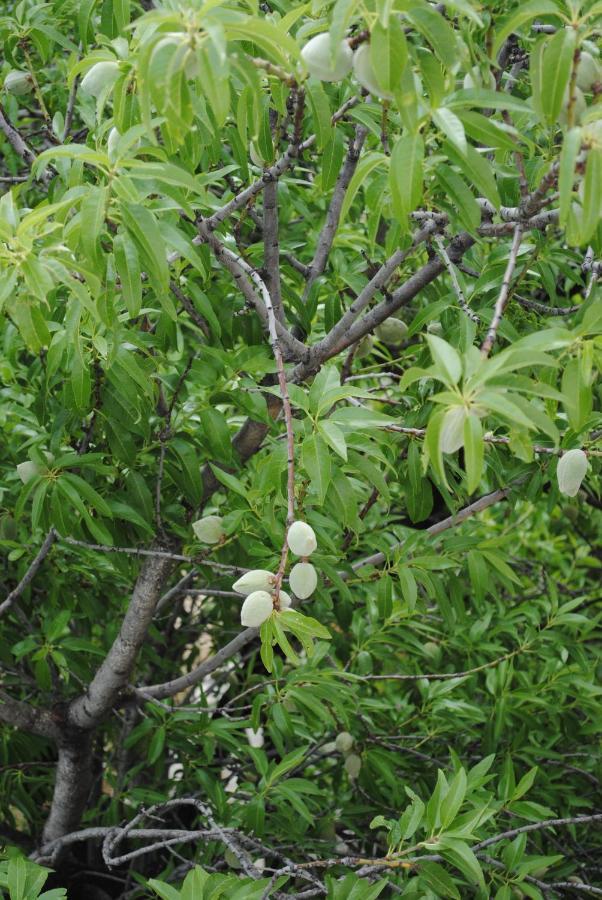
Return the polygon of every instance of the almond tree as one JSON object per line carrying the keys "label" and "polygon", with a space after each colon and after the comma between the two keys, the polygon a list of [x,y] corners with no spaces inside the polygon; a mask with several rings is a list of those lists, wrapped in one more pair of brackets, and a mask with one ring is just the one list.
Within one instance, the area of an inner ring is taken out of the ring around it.
{"label": "almond tree", "polygon": [[555,897],[602,893],[595,827],[601,822],[596,752],[599,522],[600,395],[602,131],[599,2],[365,2],[157,2],[26,0],[5,4],[0,22],[4,53],[0,77],[0,282],[3,451],[0,538],[4,555],[0,669],[3,885],[11,897],[62,896],[161,897]]}

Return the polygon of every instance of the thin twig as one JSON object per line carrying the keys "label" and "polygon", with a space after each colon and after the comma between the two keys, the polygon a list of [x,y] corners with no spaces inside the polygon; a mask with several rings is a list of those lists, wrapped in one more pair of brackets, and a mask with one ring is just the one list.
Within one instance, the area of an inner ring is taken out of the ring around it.
{"label": "thin twig", "polygon": [[345,677],[348,677],[355,681],[392,681],[445,680],[466,677],[496,666],[505,661],[509,660],[525,650],[525,647],[520,647],[497,658],[488,662],[464,671],[449,673],[403,674],[359,675],[351,673],[345,673]]}
{"label": "thin twig", "polygon": [[56,530],[52,527],[47,534],[42,545],[30,565],[25,574],[16,587],[11,591],[0,605],[0,616],[11,607],[14,602],[18,599],[35,577],[38,571],[58,537]]}
{"label": "thin twig", "polygon": [[522,237],[522,229],[521,225],[517,225],[514,230],[514,235],[500,292],[495,305],[493,317],[489,329],[481,347],[481,353],[483,357],[487,357],[491,350],[496,339],[498,329],[501,322],[509,294],[511,281],[516,265]]}
{"label": "thin twig", "polygon": [[454,287],[454,289],[460,305],[465,314],[475,323],[479,323],[480,319],[478,315],[474,313],[468,304],[464,295],[453,265],[448,255],[442,239],[440,235],[435,234],[433,238],[444,261]]}

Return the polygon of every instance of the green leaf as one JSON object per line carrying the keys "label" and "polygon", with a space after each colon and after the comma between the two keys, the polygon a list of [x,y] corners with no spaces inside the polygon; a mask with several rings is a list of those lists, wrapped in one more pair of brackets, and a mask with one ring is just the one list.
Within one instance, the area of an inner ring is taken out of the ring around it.
{"label": "green leaf", "polygon": [[454,112],[442,106],[441,108],[433,110],[432,116],[434,121],[437,126],[450,140],[458,149],[460,153],[466,154],[467,150],[467,144],[465,132],[463,124],[460,118]]}
{"label": "green leaf", "polygon": [[472,883],[478,884],[485,891],[485,884],[482,870],[478,860],[468,845],[464,841],[444,836],[439,840],[442,847],[442,855],[461,871],[464,876]]}
{"label": "green leaf", "polygon": [[370,60],[379,86],[386,91],[391,92],[397,91],[401,85],[401,77],[407,62],[408,56],[407,42],[399,18],[394,17],[389,19],[388,25],[384,25],[379,21],[373,26],[370,37]]}
{"label": "green leaf", "polygon": [[465,465],[467,480],[467,490],[470,495],[478,488],[482,475],[484,459],[484,444],[480,419],[473,413],[469,413],[464,422],[464,449]]}
{"label": "green leaf", "polygon": [[149,879],[147,883],[150,888],[163,900],[181,900],[181,893],[173,887],[163,882],[156,879]]}
{"label": "green leaf", "polygon": [[442,339],[431,334],[427,334],[427,339],[433,360],[438,373],[442,376],[444,381],[450,385],[456,385],[462,376],[462,363],[458,352],[448,343]]}
{"label": "green leaf", "polygon": [[454,821],[462,805],[466,794],[467,784],[467,777],[464,769],[460,768],[450,783],[448,791],[442,802],[440,811],[441,825],[444,829],[448,828]]}
{"label": "green leaf", "polygon": [[426,430],[424,446],[436,476],[440,478],[444,485],[449,489],[449,486],[446,478],[442,452],[440,444],[440,437],[446,410],[440,410],[430,417]]}
{"label": "green leaf", "polygon": [[502,45],[511,34],[518,31],[524,25],[541,16],[560,15],[558,6],[551,0],[529,0],[529,2],[521,4],[515,11],[501,20],[497,25],[492,50],[492,57],[496,57]]}
{"label": "green leaf", "polygon": [[142,302],[142,283],[138,252],[135,243],[126,231],[120,231],[114,239],[113,245],[116,269],[120,280],[123,298],[130,317],[134,318],[139,314]]}
{"label": "green leaf", "polygon": [[600,200],[602,193],[602,149],[593,146],[588,153],[585,176],[583,184],[583,217],[581,228],[580,242],[585,245],[592,237],[602,216],[602,210]]}
{"label": "green leaf", "polygon": [[370,174],[377,168],[389,162],[387,158],[384,154],[372,151],[365,154],[360,160],[357,166],[346,193],[341,209],[340,218],[339,222],[342,223],[346,218],[357,193]]}
{"label": "green leaf", "polygon": [[407,217],[422,201],[423,183],[424,141],[419,133],[414,134],[405,134],[397,141],[391,155],[390,174],[390,186],[394,213],[404,230],[407,226]]}
{"label": "green leaf", "polygon": [[543,52],[541,76],[541,97],[536,99],[542,110],[546,121],[551,124],[557,121],[562,105],[565,92],[568,85],[573,63],[573,56],[576,45],[576,32],[574,28],[569,27],[561,29],[548,40]]}
{"label": "green leaf", "polygon": [[405,14],[411,23],[429,42],[442,64],[452,72],[456,71],[460,64],[460,55],[457,36],[443,16],[426,4],[422,5],[412,5],[405,9]]}
{"label": "green leaf", "polygon": [[200,411],[199,417],[203,434],[203,440],[209,447],[211,453],[214,458],[228,463],[232,457],[232,447],[229,428],[226,418],[223,413],[214,408],[208,408]]}
{"label": "green leaf", "polygon": [[143,265],[148,274],[155,292],[163,308],[174,321],[176,320],[175,308],[169,294],[169,275],[166,256],[166,249],[154,215],[146,208],[138,204],[123,204],[121,208],[124,222],[141,255]]}
{"label": "green leaf", "polygon": [[80,216],[80,231],[82,248],[88,260],[95,269],[99,269],[101,265],[100,239],[104,222],[108,196],[108,188],[89,186],[86,194],[82,202]]}
{"label": "green leaf", "polygon": [[452,900],[461,900],[461,896],[451,877],[442,866],[434,862],[426,862],[421,864],[420,869],[420,878],[435,892],[436,896],[444,898],[452,898]]}
{"label": "green leaf", "polygon": [[320,505],[324,502],[330,481],[331,469],[331,462],[329,449],[324,440],[319,435],[313,435],[303,441],[302,452],[302,465],[309,476],[312,488],[317,494]]}
{"label": "green leaf", "polygon": [[481,220],[481,210],[471,191],[461,177],[447,165],[437,166],[436,176],[447,196],[458,210],[461,223],[469,232],[474,233],[480,224]]}
{"label": "green leaf", "polygon": [[582,141],[582,133],[580,128],[572,128],[564,137],[560,158],[558,182],[560,196],[559,201],[559,219],[561,226],[566,226],[573,199],[573,188],[575,180],[575,168]]}

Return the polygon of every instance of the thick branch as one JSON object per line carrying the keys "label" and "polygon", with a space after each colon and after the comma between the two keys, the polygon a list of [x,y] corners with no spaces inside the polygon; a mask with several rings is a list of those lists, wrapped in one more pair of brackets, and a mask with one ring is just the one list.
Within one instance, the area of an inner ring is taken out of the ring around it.
{"label": "thick branch", "polygon": [[[345,315],[324,338],[312,348],[306,372],[315,371],[324,362],[356,342],[404,305],[408,303],[445,270],[445,263],[441,258],[435,257],[430,260],[393,293],[352,325]],[[475,242],[475,238],[465,232],[453,238],[448,249],[448,256],[452,262],[459,261],[463,255]],[[300,377],[307,377],[302,367],[298,367]]]}
{"label": "thick branch", "polygon": [[342,208],[352,177],[356,170],[363,144],[367,134],[367,130],[364,126],[358,125],[353,139],[350,144],[348,152],[338,177],[328,209],[325,223],[320,233],[314,255],[309,267],[309,271],[303,299],[307,300],[312,286],[317,278],[323,273],[334,241],[340,218]]}
{"label": "thick branch", "polygon": [[60,747],[55,774],[55,783],[50,812],[43,831],[43,843],[53,841],[74,830],[78,825],[87,803],[93,778],[93,770],[92,739],[90,734],[82,733],[76,737],[72,737],[67,743]]}
{"label": "thick branch", "polygon": [[59,739],[61,735],[59,722],[50,711],[34,707],[25,702],[14,700],[0,688],[0,722],[31,733],[55,740]]}
{"label": "thick branch", "polygon": [[[231,273],[248,303],[255,309],[264,327],[269,331],[269,317],[264,295],[263,300],[252,285],[260,288],[263,283],[257,272],[243,259],[224,245],[212,231],[207,222],[203,221],[198,224],[200,236],[210,246],[219,262]],[[281,322],[276,321],[276,331],[279,342],[286,350],[288,355],[298,361],[306,357],[308,353],[307,347],[291,335]]]}
{"label": "thick branch", "polygon": [[36,155],[29,147],[21,136],[18,130],[12,126],[5,116],[2,106],[0,104],[0,130],[2,131],[15,152],[31,167],[36,159]]}
{"label": "thick branch", "polygon": [[90,729],[96,726],[110,710],[129,681],[137,656],[145,638],[147,629],[153,617],[165,581],[173,565],[169,559],[153,556],[145,560],[133,591],[132,597],[117,637],[85,693],[70,705],[68,717],[71,724],[80,728]]}
{"label": "thick branch", "polygon": [[284,311],[282,305],[280,271],[279,230],[278,207],[278,181],[270,181],[266,186],[264,191],[263,220],[264,255],[264,273],[265,281],[272,303],[275,315],[279,322],[284,324]]}

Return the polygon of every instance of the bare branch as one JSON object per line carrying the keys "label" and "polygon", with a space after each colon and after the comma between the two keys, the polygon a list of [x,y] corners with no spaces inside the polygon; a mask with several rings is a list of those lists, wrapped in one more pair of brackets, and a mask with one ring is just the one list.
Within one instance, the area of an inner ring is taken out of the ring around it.
{"label": "bare branch", "polygon": [[[265,328],[269,331],[269,315],[264,293],[263,298],[258,294],[253,285],[263,294],[262,287],[266,287],[259,274],[241,257],[226,247],[211,230],[207,220],[198,223],[200,235],[212,249],[216,257],[232,275],[248,303],[255,309]],[[307,356],[308,350],[306,346],[291,335],[281,322],[276,320],[276,334],[278,340],[293,359],[300,360]]]}
{"label": "bare branch", "polygon": [[10,608],[34,579],[37,573],[57,539],[58,535],[54,528],[51,528],[37,554],[17,586],[11,591],[0,605],[0,616]]}
{"label": "bare branch", "polygon": [[265,282],[271,298],[276,318],[283,324],[285,320],[282,304],[280,273],[279,228],[278,211],[278,182],[274,180],[267,183],[264,191],[263,220],[264,255],[264,266]]}
{"label": "bare branch", "polygon": [[328,209],[325,223],[318,238],[316,249],[311,263],[309,267],[309,273],[303,297],[304,303],[307,299],[312,286],[317,278],[323,273],[334,241],[340,218],[342,208],[352,177],[356,170],[363,144],[367,134],[367,130],[364,126],[358,125],[353,139],[350,144],[347,155],[338,177]]}
{"label": "bare branch", "polygon": [[503,662],[512,658],[524,651],[526,647],[520,647],[484,664],[462,671],[450,673],[438,673],[400,674],[394,673],[390,674],[368,675],[357,675],[350,673],[346,673],[346,677],[348,677],[354,681],[407,681],[430,680],[435,681],[466,677],[479,672],[496,666]]}
{"label": "bare branch", "polygon": [[481,347],[481,352],[484,357],[488,356],[496,339],[498,329],[501,322],[507,301],[509,296],[511,280],[515,269],[522,238],[522,229],[520,225],[516,225],[514,232],[514,236],[510,251],[506,268],[504,275],[500,292],[495,305],[493,317],[486,336]]}
{"label": "bare branch", "polygon": [[439,235],[435,234],[433,238],[444,261],[449,275],[452,281],[453,286],[460,305],[463,311],[472,321],[476,323],[480,322],[479,316],[472,311],[469,306],[464,295],[453,265],[448,255],[443,241]]}
{"label": "bare branch", "polygon": [[68,740],[63,736],[59,744],[59,752],[55,775],[54,792],[49,814],[45,824],[42,839],[44,843],[54,840],[76,829],[86,807],[93,779],[92,736],[84,733],[76,734],[70,733]]}
{"label": "bare branch", "polygon": [[[295,377],[303,378],[316,369],[324,362],[358,341],[401,307],[409,302],[445,270],[445,263],[438,256],[430,260],[387,298],[372,309],[360,319],[351,325],[346,313],[328,334],[311,349],[309,362],[296,367]],[[475,242],[475,238],[464,232],[452,239],[448,251],[449,258],[455,263]],[[348,313],[355,307],[353,303]]]}
{"label": "bare branch", "polygon": [[126,687],[138,654],[155,611],[163,585],[171,570],[172,561],[161,556],[153,556],[144,561],[118,635],[96,673],[85,694],[70,704],[68,716],[70,722],[80,728],[90,729],[97,725],[113,706],[122,690]]}
{"label": "bare branch", "polygon": [[21,136],[17,129],[13,127],[6,118],[2,107],[0,104],[0,129],[3,133],[14,150],[29,166],[32,166],[36,159],[36,155],[29,147]]}
{"label": "bare branch", "polygon": [[0,689],[0,722],[41,736],[55,740],[59,739],[61,733],[59,721],[53,714],[47,710],[34,707],[27,703],[11,698],[4,690]]}

